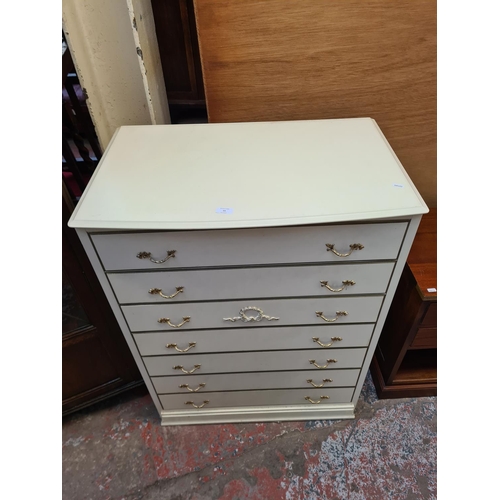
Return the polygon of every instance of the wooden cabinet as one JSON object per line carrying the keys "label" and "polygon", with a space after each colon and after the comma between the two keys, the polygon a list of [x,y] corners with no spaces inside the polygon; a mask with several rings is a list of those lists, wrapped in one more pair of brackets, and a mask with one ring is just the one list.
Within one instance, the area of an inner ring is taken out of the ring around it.
{"label": "wooden cabinet", "polygon": [[437,264],[436,251],[437,209],[433,209],[423,217],[402,275],[390,310],[380,337],[371,368],[372,375],[379,398],[389,398],[431,396],[437,394],[437,290]]}
{"label": "wooden cabinet", "polygon": [[194,10],[193,0],[151,0],[158,44],[171,115],[172,122],[175,123],[188,116],[197,116],[206,115],[205,99],[203,81]]}
{"label": "wooden cabinet", "polygon": [[377,341],[422,214],[428,209],[372,118],[343,120],[149,126],[128,126],[119,128],[69,223],[77,230],[165,426],[206,423],[352,418]]}
{"label": "wooden cabinet", "polygon": [[68,196],[63,196],[62,213],[62,258],[62,328],[62,413],[65,415],[118,393],[143,384],[142,378],[127,347],[114,317],[75,231],[67,226],[72,209],[72,203]]}

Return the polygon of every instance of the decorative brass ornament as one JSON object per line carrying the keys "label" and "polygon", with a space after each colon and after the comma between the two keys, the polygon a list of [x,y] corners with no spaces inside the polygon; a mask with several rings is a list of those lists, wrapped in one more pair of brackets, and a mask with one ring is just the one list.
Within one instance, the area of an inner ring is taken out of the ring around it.
{"label": "decorative brass ornament", "polygon": [[315,360],[309,360],[310,364],[312,364],[316,367],[320,369],[326,369],[330,363],[335,363],[338,361],[335,359],[327,359],[325,365],[318,365]]}
{"label": "decorative brass ornament", "polygon": [[[274,320],[279,320],[279,317],[272,317],[264,314],[263,310],[257,307],[249,306],[250,307],[245,307],[240,310],[240,315],[236,317],[230,318],[223,318],[224,321],[229,321],[234,322],[238,321],[249,322],[260,322],[263,318],[269,321]],[[246,311],[256,311],[258,314],[255,316],[250,315],[250,316],[246,315]]]}
{"label": "decorative brass ornament", "polygon": [[336,317],[331,319],[327,318],[323,315],[323,312],[318,312],[317,310],[316,315],[318,317],[319,317],[325,321],[331,323],[337,321],[339,317],[348,315],[348,312],[346,311],[336,311]]}
{"label": "decorative brass ornament", "polygon": [[158,319],[158,323],[165,323],[169,325],[170,327],[175,328],[179,328],[183,326],[184,324],[189,322],[190,321],[190,317],[189,316],[187,317],[183,317],[183,321],[180,323],[176,325],[170,322],[170,318],[162,318]]}
{"label": "decorative brass ornament", "polygon": [[321,280],[320,283],[321,283],[321,287],[325,287],[326,288],[332,292],[342,292],[347,286],[351,286],[355,285],[355,282],[351,280],[344,280],[342,281],[343,285],[341,288],[337,288],[337,289],[332,288],[328,285],[328,281],[325,281]]}
{"label": "decorative brass ornament", "polygon": [[342,341],[342,338],[340,337],[331,337],[332,342],[328,344],[325,344],[320,341],[318,337],[313,337],[312,340],[322,347],[327,348],[332,346],[334,342],[338,341]]}
{"label": "decorative brass ornament", "polygon": [[196,364],[191,370],[187,370],[181,365],[177,365],[172,368],[175,370],[180,370],[184,373],[187,374],[191,374],[197,370],[201,368],[201,366],[200,364]]}
{"label": "decorative brass ornament", "polygon": [[201,405],[196,405],[193,401],[189,401],[185,402],[185,405],[191,405],[195,408],[200,409],[198,408],[203,408],[205,405],[209,403],[209,400],[205,400]]}
{"label": "decorative brass ornament", "polygon": [[206,386],[206,384],[204,383],[200,383],[196,389],[194,389],[190,388],[189,384],[183,384],[179,385],[179,388],[184,388],[188,390],[190,392],[197,392],[202,388]]}
{"label": "decorative brass ornament", "polygon": [[171,295],[166,295],[162,293],[162,289],[157,288],[153,288],[148,291],[149,294],[157,294],[166,299],[171,299],[177,296],[178,294],[183,292],[184,288],[184,287],[180,286],[182,287],[175,287],[176,291],[176,292]]}
{"label": "decorative brass ornament", "polygon": [[152,262],[156,264],[161,264],[165,262],[171,258],[175,257],[176,250],[169,250],[171,251],[167,251],[167,255],[164,259],[160,260],[156,260],[151,257],[151,253],[149,252],[139,252],[136,256],[137,258],[142,259],[148,259]]}
{"label": "decorative brass ornament", "polygon": [[332,252],[339,257],[347,257],[351,255],[354,250],[361,250],[365,247],[361,244],[359,243],[355,243],[350,245],[349,244],[350,250],[348,253],[343,254],[336,251],[334,247],[334,244],[325,244],[327,247],[327,251],[331,251]]}
{"label": "decorative brass ornament", "polygon": [[329,399],[329,396],[320,396],[320,399],[317,401],[312,400],[309,396],[308,396],[304,398],[310,402],[310,403],[314,404],[318,404],[322,401],[321,400]]}
{"label": "decorative brass ornament", "polygon": [[173,343],[169,344],[166,345],[166,348],[170,349],[174,349],[179,352],[183,352],[182,353],[189,351],[192,348],[196,346],[196,342],[189,342],[188,347],[184,349],[182,349],[178,348],[177,344]]}
{"label": "decorative brass ornament", "polygon": [[322,380],[324,382],[318,385],[314,383],[312,379],[309,379],[305,381],[316,388],[321,388],[326,384],[324,383],[333,382],[333,380],[328,378]]}

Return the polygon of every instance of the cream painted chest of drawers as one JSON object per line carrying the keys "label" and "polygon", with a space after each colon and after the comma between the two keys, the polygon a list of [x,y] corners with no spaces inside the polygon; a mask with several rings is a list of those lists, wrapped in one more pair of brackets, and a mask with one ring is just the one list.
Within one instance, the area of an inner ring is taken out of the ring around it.
{"label": "cream painted chest of drawers", "polygon": [[352,119],[253,123],[146,126],[128,126],[118,129],[68,224],[76,228],[146,383],[164,425],[224,422],[352,418],[377,341],[422,214],[429,211],[375,122],[368,118]]}

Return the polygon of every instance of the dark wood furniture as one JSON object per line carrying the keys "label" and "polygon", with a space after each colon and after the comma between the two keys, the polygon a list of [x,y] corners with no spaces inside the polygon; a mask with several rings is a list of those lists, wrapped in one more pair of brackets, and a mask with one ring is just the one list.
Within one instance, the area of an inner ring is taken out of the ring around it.
{"label": "dark wood furniture", "polygon": [[191,118],[206,118],[206,108],[202,73],[195,18],[193,0],[152,0],[151,4],[154,16],[156,33],[169,105],[172,123],[176,123]]}
{"label": "dark wood furniture", "polygon": [[73,208],[70,196],[63,184],[62,225],[62,351],[62,411],[64,415],[144,383],[119,328],[89,261],[74,230],[66,226]]}
{"label": "dark wood furniture", "polygon": [[378,395],[380,399],[409,397],[432,396],[437,394],[437,292],[431,291],[437,288],[437,209],[430,209],[429,214],[424,215],[415,239],[378,343],[371,365],[371,372]]}
{"label": "dark wood furniture", "polygon": [[143,380],[117,324],[116,320],[105,298],[102,290],[74,229],[69,228],[67,224],[76,202],[85,188],[101,156],[101,152],[95,132],[69,51],[63,51],[62,121],[63,182],[62,207],[62,413],[65,415],[118,393],[143,384]]}

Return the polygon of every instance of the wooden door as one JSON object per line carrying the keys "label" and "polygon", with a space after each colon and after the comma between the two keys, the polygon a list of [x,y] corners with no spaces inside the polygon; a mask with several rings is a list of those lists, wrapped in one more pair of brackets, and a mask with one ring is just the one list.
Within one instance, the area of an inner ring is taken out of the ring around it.
{"label": "wooden door", "polygon": [[140,373],[131,354],[74,229],[69,228],[67,224],[73,208],[69,194],[63,184],[62,225],[62,342],[62,407],[64,415],[143,383]]}

